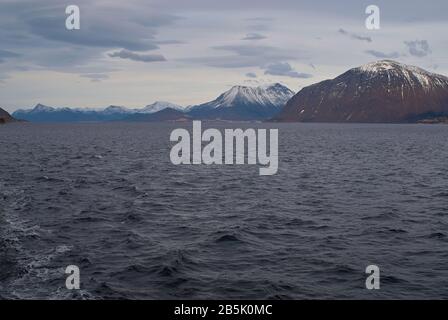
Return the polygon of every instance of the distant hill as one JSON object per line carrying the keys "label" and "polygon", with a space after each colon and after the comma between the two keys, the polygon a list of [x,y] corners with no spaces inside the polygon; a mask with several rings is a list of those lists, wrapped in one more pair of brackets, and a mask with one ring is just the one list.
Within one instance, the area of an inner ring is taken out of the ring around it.
{"label": "distant hill", "polygon": [[123,119],[123,121],[142,122],[150,122],[173,121],[187,121],[191,119],[187,114],[178,110],[170,108],[166,108],[154,113],[137,113],[130,115]]}
{"label": "distant hill", "polygon": [[103,110],[99,110],[75,108],[57,108],[46,106],[38,103],[33,109],[23,110],[18,110],[13,113],[13,116],[18,119],[26,120],[32,122],[92,122],[118,120],[122,119],[134,111],[123,107],[115,106],[109,106]]}
{"label": "distant hill", "polygon": [[222,94],[214,100],[200,105],[189,107],[187,112],[192,118],[199,119],[245,120],[261,120],[268,119],[279,113],[287,101],[295,94],[289,88],[277,83],[272,85],[256,87],[239,86],[235,86]]}
{"label": "distant hill", "polygon": [[274,120],[294,122],[361,122],[372,123],[427,122],[431,119],[445,119],[448,115],[448,77],[431,73],[419,68],[402,64],[391,60],[383,60],[352,69],[334,79],[321,82],[304,88],[290,100],[282,111]]}
{"label": "distant hill", "polygon": [[120,106],[109,106],[102,110],[79,108],[57,108],[46,106],[38,103],[34,108],[25,110],[16,110],[13,114],[16,118],[26,120],[33,122],[98,122],[124,120],[135,114],[151,114],[169,108],[179,110],[183,110],[183,107],[167,102],[155,102],[154,104],[146,106],[145,108],[139,109],[130,109]]}
{"label": "distant hill", "polygon": [[[130,109],[119,106],[110,106],[104,109],[100,110],[80,108],[57,108],[46,106],[42,104],[37,104],[34,108],[23,110],[23,109],[15,111],[13,114],[16,118],[26,120],[33,122],[93,122],[116,121],[128,121],[125,119],[130,119],[130,121],[144,121],[136,119],[144,119],[144,115],[148,115],[157,113],[166,109],[176,110],[183,115],[183,107],[167,102],[162,102],[158,101],[141,109]],[[147,117],[155,120],[157,117]]]}
{"label": "distant hill", "polygon": [[0,109],[0,124],[3,124],[16,121],[8,112],[1,108]]}

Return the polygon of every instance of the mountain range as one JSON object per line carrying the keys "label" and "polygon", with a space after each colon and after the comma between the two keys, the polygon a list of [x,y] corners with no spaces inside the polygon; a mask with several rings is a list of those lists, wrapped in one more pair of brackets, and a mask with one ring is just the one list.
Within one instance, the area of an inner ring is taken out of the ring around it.
{"label": "mountain range", "polygon": [[411,123],[415,122],[432,123],[448,122],[448,77],[429,72],[417,67],[403,64],[390,60],[382,60],[351,69],[333,79],[324,81],[305,87],[296,94],[286,87],[280,84],[256,87],[234,86],[211,101],[198,105],[183,107],[167,102],[156,102],[141,109],[130,109],[118,106],[110,106],[102,110],[75,108],[53,108],[39,104],[30,110],[18,110],[11,115],[17,119],[42,122],[105,121],[182,121],[195,119],[224,120],[268,120],[290,122],[355,122],[378,123]]}
{"label": "mountain range", "polygon": [[14,118],[35,122],[66,122],[109,121],[179,121],[191,119],[241,120],[267,120],[280,112],[282,108],[295,93],[282,85],[277,83],[272,85],[256,87],[235,86],[222,94],[213,101],[195,106],[184,107],[164,101],[159,101],[140,109],[131,109],[120,106],[110,106],[101,110],[77,108],[56,108],[38,104],[34,108],[25,110],[18,110],[13,113]]}
{"label": "mountain range", "polygon": [[382,60],[351,69],[339,76],[331,80],[327,80],[304,88],[294,96],[274,119],[278,121],[297,122],[359,122],[380,123],[443,122],[448,116],[448,77],[428,72],[423,69],[389,60]]}

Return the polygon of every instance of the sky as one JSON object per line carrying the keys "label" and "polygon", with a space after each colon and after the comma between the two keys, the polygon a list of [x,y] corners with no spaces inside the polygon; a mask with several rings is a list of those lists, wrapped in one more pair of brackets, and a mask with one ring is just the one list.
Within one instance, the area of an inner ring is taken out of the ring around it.
{"label": "sky", "polygon": [[[368,0],[316,0],[312,1],[290,0],[133,0],[121,1],[101,0],[95,1],[73,0],[0,0],[0,107],[11,112],[20,108],[31,108],[38,103],[56,107],[102,108],[112,105],[140,108],[157,101],[167,101],[186,106],[210,101],[234,85],[256,86],[279,82],[296,92],[308,85],[337,76],[347,70],[376,60],[389,59],[421,67],[429,71],[448,75],[448,62],[445,54],[448,50],[448,40],[445,35],[448,28],[448,2],[444,0]],[[367,6],[374,4],[380,8],[380,30],[368,30],[365,25]],[[80,30],[67,30],[65,23],[68,16],[65,11],[67,5],[77,5],[80,10]]]}

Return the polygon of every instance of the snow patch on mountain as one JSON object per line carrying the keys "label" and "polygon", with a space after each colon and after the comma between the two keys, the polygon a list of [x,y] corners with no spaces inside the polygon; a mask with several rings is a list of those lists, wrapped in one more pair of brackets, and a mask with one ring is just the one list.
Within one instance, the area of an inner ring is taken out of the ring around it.
{"label": "snow patch on mountain", "polygon": [[374,77],[380,75],[385,75],[388,77],[389,83],[395,78],[402,78],[409,86],[413,86],[417,85],[421,87],[427,92],[435,87],[442,87],[447,85],[448,81],[448,77],[432,73],[417,67],[399,63],[391,60],[382,60],[375,62],[369,63],[357,68],[352,69],[351,71],[365,73],[370,77]]}
{"label": "snow patch on mountain", "polygon": [[19,111],[26,112],[51,112],[56,110],[55,108],[44,105],[39,103],[33,109],[25,110],[21,110]]}
{"label": "snow patch on mountain", "polygon": [[[224,108],[228,108],[243,104],[257,105],[261,108],[265,106],[281,108],[295,93],[281,84],[275,83],[277,84],[256,87],[240,86],[235,86],[221,95],[215,100],[206,104],[201,105],[196,107],[206,107],[210,109]],[[194,107],[190,108],[194,110]]]}
{"label": "snow patch on mountain", "polygon": [[152,104],[148,105],[145,107],[141,109],[136,110],[137,112],[142,113],[149,113],[147,114],[158,112],[160,111],[168,108],[180,111],[183,111],[184,109],[182,106],[174,104],[169,102],[163,101],[157,101]]}

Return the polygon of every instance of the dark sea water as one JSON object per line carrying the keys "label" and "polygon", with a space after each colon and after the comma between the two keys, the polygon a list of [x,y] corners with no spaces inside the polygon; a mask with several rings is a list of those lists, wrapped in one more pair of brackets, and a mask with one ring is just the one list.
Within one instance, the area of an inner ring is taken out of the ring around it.
{"label": "dark sea water", "polygon": [[[0,126],[0,298],[82,298],[93,299],[116,298],[145,299],[247,299],[358,298],[363,299],[448,298],[448,126],[439,125],[295,124],[208,124],[217,127],[226,128],[251,126],[279,128],[279,172],[273,176],[258,176],[258,166],[173,166],[169,158],[171,130],[181,125],[191,129],[191,124],[15,124]],[[70,291],[65,288],[65,267],[74,264],[81,268],[81,291]],[[381,268],[381,290],[365,290],[365,267],[374,263]]]}

